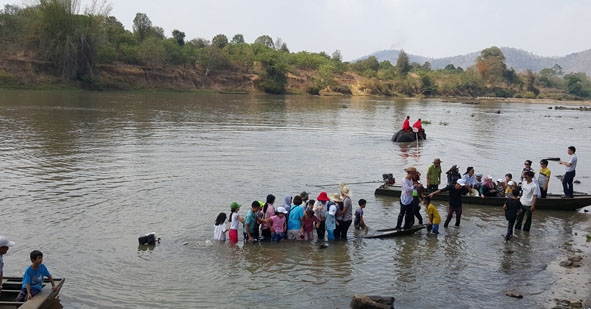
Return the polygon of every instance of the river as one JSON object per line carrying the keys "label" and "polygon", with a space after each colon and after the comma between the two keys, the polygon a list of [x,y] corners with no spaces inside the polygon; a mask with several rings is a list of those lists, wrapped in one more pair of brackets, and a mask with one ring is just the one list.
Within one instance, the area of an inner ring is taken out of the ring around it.
{"label": "river", "polygon": [[[553,300],[552,287],[560,278],[547,268],[565,254],[562,246],[576,231],[586,229],[591,221],[588,212],[535,211],[531,234],[517,231],[517,241],[502,244],[506,223],[501,208],[465,205],[461,228],[442,229],[438,238],[421,232],[411,236],[392,239],[358,239],[352,233],[349,242],[330,243],[328,249],[320,249],[317,243],[289,242],[233,246],[212,241],[214,218],[235,200],[244,206],[240,212],[244,216],[252,200],[263,200],[270,192],[277,197],[276,207],[286,196],[308,191],[313,199],[320,191],[337,192],[339,182],[350,183],[354,201],[366,198],[365,220],[371,228],[392,228],[399,210],[398,199],[373,195],[383,173],[392,173],[400,181],[407,166],[414,166],[424,173],[435,157],[441,158],[443,171],[458,163],[462,174],[468,165],[496,179],[509,172],[519,176],[524,160],[531,159],[537,172],[542,157],[567,157],[567,146],[576,145],[579,158],[576,191],[591,192],[591,127],[588,112],[550,109],[549,104],[483,102],[478,104],[382,98],[236,95],[180,93],[131,93],[1,90],[0,97],[0,233],[17,242],[4,258],[6,275],[21,275],[29,263],[28,253],[35,248],[44,252],[44,262],[54,276],[67,278],[59,298],[64,308],[180,308],[203,307],[236,308],[256,307],[313,308],[346,308],[355,293],[396,297],[396,308],[540,308]],[[423,120],[428,139],[419,143],[397,144],[389,141],[407,115]],[[154,231],[163,241],[153,248],[138,247],[137,236]],[[550,193],[562,193],[560,181],[553,176],[564,173],[564,167],[551,161]],[[523,293],[524,299],[509,298],[503,294],[513,288]],[[440,213],[445,214],[445,203],[436,203]]]}

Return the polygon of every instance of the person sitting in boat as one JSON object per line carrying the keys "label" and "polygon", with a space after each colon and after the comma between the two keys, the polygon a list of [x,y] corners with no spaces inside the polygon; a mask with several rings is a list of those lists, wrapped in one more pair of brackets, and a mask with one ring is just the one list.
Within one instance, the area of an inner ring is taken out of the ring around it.
{"label": "person sitting in boat", "polygon": [[484,176],[480,173],[476,173],[478,174],[475,174],[476,178],[476,184],[475,189],[479,191],[484,181],[482,178]]}
{"label": "person sitting in boat", "polygon": [[480,188],[480,195],[483,199],[486,197],[497,197],[498,195],[498,189],[495,184],[492,176],[488,175],[484,180],[483,184]]}
{"label": "person sitting in boat", "polygon": [[403,123],[402,128],[402,130],[407,131],[411,131],[410,122],[410,116],[407,116]]}
{"label": "person sitting in boat", "polygon": [[507,173],[506,175],[505,173],[505,185],[506,183],[505,189],[504,196],[508,198],[511,193],[512,189],[511,186],[515,186],[516,188],[516,184],[512,179],[512,175],[511,173]]}
{"label": "person sitting in boat", "polygon": [[22,288],[17,297],[16,301],[20,302],[24,302],[41,292],[43,285],[44,277],[47,277],[52,287],[53,292],[57,290],[55,283],[50,273],[44,264],[42,264],[43,260],[43,255],[41,251],[37,250],[33,250],[30,254],[31,265],[27,267],[23,276]]}
{"label": "person sitting in boat", "polygon": [[472,167],[468,167],[462,178],[466,184],[469,188],[470,189],[467,195],[470,196],[478,196],[481,194],[475,189],[476,183],[476,177],[474,174],[474,168]]}
{"label": "person sitting in boat", "polygon": [[459,172],[459,168],[457,165],[453,165],[446,173],[447,175],[448,185],[450,184],[454,184],[458,181],[457,180],[462,178],[461,174]]}
{"label": "person sitting in boat", "polygon": [[504,192],[505,192],[506,186],[506,184],[504,180],[500,178],[498,180],[497,178],[496,184],[498,192],[498,196],[500,197],[504,197],[506,196]]}
{"label": "person sitting in boat", "polygon": [[[418,120],[413,123],[412,127],[413,127],[413,131],[420,132],[423,130],[422,127],[422,122],[420,117]],[[414,129],[415,127],[416,129],[415,131]]]}

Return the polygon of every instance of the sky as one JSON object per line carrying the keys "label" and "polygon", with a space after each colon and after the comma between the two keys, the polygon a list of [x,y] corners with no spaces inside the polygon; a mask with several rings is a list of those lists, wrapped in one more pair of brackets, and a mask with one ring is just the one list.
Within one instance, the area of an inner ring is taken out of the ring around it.
{"label": "sky", "polygon": [[[281,38],[291,51],[325,52],[330,55],[339,49],[344,61],[350,61],[382,50],[403,49],[410,54],[436,58],[460,55],[480,51],[491,46],[519,48],[540,56],[560,56],[591,49],[591,20],[588,16],[591,11],[591,1],[584,0],[363,0],[141,0],[111,0],[105,2],[111,6],[110,15],[114,16],[131,32],[134,18],[137,12],[145,13],[155,26],[162,27],[169,38],[175,29],[185,32],[187,40],[202,38],[210,40],[217,34],[225,34],[230,41],[235,34],[242,34],[247,42],[251,43],[260,35],[268,35],[274,39]],[[36,0],[0,0],[0,5],[11,4],[21,6],[34,5]],[[93,1],[89,0],[81,0],[81,13]]]}

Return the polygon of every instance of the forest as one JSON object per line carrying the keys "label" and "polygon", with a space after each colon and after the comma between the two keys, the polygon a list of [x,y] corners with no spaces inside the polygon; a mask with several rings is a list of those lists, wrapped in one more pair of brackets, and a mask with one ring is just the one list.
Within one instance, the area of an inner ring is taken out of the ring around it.
{"label": "forest", "polygon": [[[163,28],[154,25],[145,13],[136,13],[131,31],[124,28],[123,24],[110,14],[109,3],[96,1],[82,13],[79,0],[39,0],[37,5],[23,7],[7,4],[0,12],[0,87],[34,88],[47,81],[30,73],[41,71],[61,83],[91,90],[126,90],[143,89],[130,79],[109,79],[115,67],[137,67],[143,72],[174,69],[176,75],[193,76],[195,89],[205,89],[213,85],[207,81],[223,76],[240,74],[252,89],[270,94],[307,93],[313,95],[333,94],[426,97],[489,97],[570,100],[581,100],[591,97],[591,80],[583,73],[565,73],[559,65],[543,69],[538,72],[531,71],[517,72],[505,64],[505,57],[500,49],[494,46],[482,50],[474,65],[465,68],[449,65],[442,69],[433,70],[428,62],[422,63],[410,62],[407,53],[401,51],[396,62],[379,61],[373,56],[351,63],[343,61],[339,49],[331,53],[291,52],[285,41],[262,34],[251,43],[245,42],[243,34],[219,34],[210,39],[204,38],[187,39],[183,30],[173,29],[169,37]],[[243,83],[225,87],[251,91]],[[29,74],[25,74],[23,67],[28,67]],[[163,88],[176,88],[169,85]]]}

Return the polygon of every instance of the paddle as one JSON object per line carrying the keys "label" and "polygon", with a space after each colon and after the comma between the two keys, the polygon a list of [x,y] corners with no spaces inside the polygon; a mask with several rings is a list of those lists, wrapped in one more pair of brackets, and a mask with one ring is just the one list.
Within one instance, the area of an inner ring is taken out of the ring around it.
{"label": "paddle", "polygon": [[551,157],[553,158],[545,158],[545,160],[550,161],[561,161],[560,158],[556,157]]}

